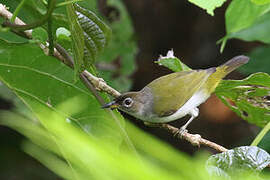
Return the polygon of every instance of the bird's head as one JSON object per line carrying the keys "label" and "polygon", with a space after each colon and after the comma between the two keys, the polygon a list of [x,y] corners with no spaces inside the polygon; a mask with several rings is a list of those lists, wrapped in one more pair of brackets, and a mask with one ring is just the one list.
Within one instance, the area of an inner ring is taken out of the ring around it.
{"label": "bird's head", "polygon": [[151,110],[152,98],[150,92],[144,89],[138,92],[128,92],[123,94],[116,98],[112,101],[104,105],[103,108],[119,109],[129,114],[141,119],[144,114],[150,110]]}

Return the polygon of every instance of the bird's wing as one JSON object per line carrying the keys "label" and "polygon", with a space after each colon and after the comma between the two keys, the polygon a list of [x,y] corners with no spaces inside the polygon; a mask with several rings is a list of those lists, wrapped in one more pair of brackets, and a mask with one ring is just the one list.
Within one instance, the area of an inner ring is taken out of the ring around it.
{"label": "bird's wing", "polygon": [[146,86],[151,88],[154,97],[153,108],[153,113],[157,114],[160,117],[165,117],[173,114],[189,100],[199,89],[205,82],[210,75],[216,70],[211,68],[206,70],[195,70],[178,72],[169,74],[170,75],[163,76],[155,80]]}

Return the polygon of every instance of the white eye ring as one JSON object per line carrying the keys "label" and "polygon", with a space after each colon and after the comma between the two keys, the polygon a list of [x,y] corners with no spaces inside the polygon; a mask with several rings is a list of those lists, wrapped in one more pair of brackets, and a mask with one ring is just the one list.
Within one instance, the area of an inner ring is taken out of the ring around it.
{"label": "white eye ring", "polygon": [[125,98],[123,102],[123,106],[127,107],[128,108],[132,106],[133,102],[133,100],[129,97],[127,98]]}

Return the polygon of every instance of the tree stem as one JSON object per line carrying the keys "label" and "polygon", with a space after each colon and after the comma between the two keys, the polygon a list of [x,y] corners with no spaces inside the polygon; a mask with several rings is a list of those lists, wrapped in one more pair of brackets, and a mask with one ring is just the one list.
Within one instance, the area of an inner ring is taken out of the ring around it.
{"label": "tree stem", "polygon": [[268,123],[260,132],[256,137],[251,144],[251,146],[257,146],[263,138],[265,135],[270,129],[270,122],[268,122]]}

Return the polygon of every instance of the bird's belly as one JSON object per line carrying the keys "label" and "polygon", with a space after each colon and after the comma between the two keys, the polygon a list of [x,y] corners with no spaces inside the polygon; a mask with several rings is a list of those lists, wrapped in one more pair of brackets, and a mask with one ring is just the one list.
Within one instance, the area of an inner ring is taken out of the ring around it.
{"label": "bird's belly", "polygon": [[208,99],[210,95],[204,91],[203,90],[199,90],[201,91],[196,92],[184,105],[173,114],[169,116],[165,117],[150,117],[146,119],[143,120],[146,121],[153,123],[164,123],[176,120],[183,117],[188,114],[189,114],[191,110],[192,110]]}

